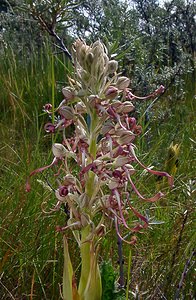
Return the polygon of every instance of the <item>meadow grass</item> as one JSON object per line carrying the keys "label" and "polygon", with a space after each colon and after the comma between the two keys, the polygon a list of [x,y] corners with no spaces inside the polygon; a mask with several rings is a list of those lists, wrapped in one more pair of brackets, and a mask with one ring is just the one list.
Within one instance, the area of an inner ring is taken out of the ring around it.
{"label": "meadow grass", "polygon": [[[22,57],[17,57],[12,49],[8,47],[5,51],[0,61],[0,111],[1,119],[0,134],[1,138],[0,151],[0,218],[1,222],[0,251],[1,258],[0,265],[0,299],[60,299],[60,287],[62,283],[63,261],[62,235],[55,232],[55,226],[64,224],[66,215],[63,209],[58,213],[52,214],[43,214],[42,209],[48,210],[55,204],[55,198],[38,183],[37,179],[45,180],[51,176],[49,171],[32,180],[32,190],[30,194],[25,194],[25,182],[29,172],[50,162],[52,137],[45,135],[43,128],[46,118],[42,111],[42,106],[48,102],[58,103],[62,100],[61,89],[66,83],[66,76],[71,68],[62,56],[53,56],[47,41],[39,53],[33,52],[30,58]],[[169,91],[150,111],[151,118],[148,125],[142,117],[140,121],[146,133],[137,142],[139,156],[146,165],[152,165],[162,170],[167,154],[167,149],[172,141],[181,144],[179,168],[175,178],[175,188],[171,191],[167,190],[167,197],[166,204],[157,203],[152,205],[138,201],[133,193],[132,199],[136,208],[152,217],[152,223],[160,220],[160,224],[152,224],[148,230],[138,236],[138,243],[134,247],[123,244],[124,266],[126,281],[126,291],[123,299],[174,299],[186,263],[192,253],[195,241],[194,228],[194,191],[194,122],[193,81],[190,75],[185,81],[184,90],[184,97],[179,102],[167,100],[173,96],[176,90]],[[104,238],[101,249],[100,262],[111,260],[115,269],[118,270],[117,238],[114,229],[111,225],[108,235]],[[153,193],[157,183],[153,177],[140,172],[135,177],[138,188],[146,194]],[[187,274],[180,289],[181,299],[193,299],[193,269],[191,261]],[[71,252],[76,275],[80,268],[74,240],[72,236],[68,233],[72,246]],[[146,107],[140,107],[140,111],[145,111]]]}

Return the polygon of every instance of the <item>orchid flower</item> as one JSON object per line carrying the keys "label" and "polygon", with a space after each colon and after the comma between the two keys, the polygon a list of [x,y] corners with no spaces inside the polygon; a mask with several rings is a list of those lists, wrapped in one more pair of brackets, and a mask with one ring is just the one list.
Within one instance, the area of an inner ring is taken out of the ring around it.
{"label": "orchid flower", "polygon": [[[60,232],[64,232],[64,256],[65,262],[63,284],[63,300],[77,299],[86,300],[100,300],[102,292],[100,273],[98,263],[99,244],[105,232],[106,221],[108,217],[113,223],[119,238],[129,244],[135,244],[137,240],[136,234],[148,228],[148,219],[135,209],[131,201],[130,193],[134,192],[141,201],[154,202],[160,199],[164,195],[161,191],[150,197],[142,196],[132,179],[133,175],[137,172],[135,166],[139,165],[148,172],[157,176],[165,176],[168,180],[169,185],[173,186],[173,179],[168,173],[157,171],[145,166],[138,158],[135,152],[134,140],[141,134],[142,128],[130,114],[134,109],[133,101],[150,99],[164,92],[164,87],[160,86],[154,93],[144,97],[135,96],[129,87],[130,81],[127,77],[117,74],[118,63],[114,60],[109,60],[107,48],[99,41],[87,46],[82,40],[78,40],[73,44],[74,70],[73,78],[69,78],[69,85],[62,90],[64,99],[54,111],[56,115],[54,123],[47,123],[44,130],[48,133],[62,132],[62,142],[51,145],[54,157],[52,163],[31,172],[27,181],[26,190],[30,192],[30,177],[52,167],[59,168],[54,174],[57,185],[55,191],[57,202],[53,211],[59,210],[63,202],[69,207],[69,218],[65,225],[56,229]],[[70,228],[78,244],[81,256],[81,275],[77,289],[66,238],[66,232]],[[50,115],[52,106],[46,103],[43,110]],[[70,126],[74,127],[71,137],[66,135],[66,128]],[[69,161],[80,171],[72,173]],[[140,222],[131,222],[131,212]],[[97,224],[97,216],[101,217]],[[129,233],[124,236],[125,229]],[[126,238],[131,235],[130,240]]]}

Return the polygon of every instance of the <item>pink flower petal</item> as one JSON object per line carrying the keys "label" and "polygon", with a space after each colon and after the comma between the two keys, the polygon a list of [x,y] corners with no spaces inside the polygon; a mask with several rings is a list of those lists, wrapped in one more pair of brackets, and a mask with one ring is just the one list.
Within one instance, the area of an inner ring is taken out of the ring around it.
{"label": "pink flower petal", "polygon": [[145,169],[150,173],[158,176],[163,176],[167,177],[168,181],[168,183],[172,188],[174,185],[174,181],[173,177],[166,172],[159,171],[153,170],[152,170],[141,163],[137,157],[134,150],[132,145],[130,145],[129,148],[131,153],[140,166],[141,166]]}
{"label": "pink flower petal", "polygon": [[129,204],[130,207],[134,214],[145,223],[143,227],[144,228],[148,227],[148,219],[137,211],[136,209]]}
{"label": "pink flower petal", "polygon": [[50,165],[45,166],[37,169],[31,172],[27,179],[25,187],[26,192],[30,192],[31,188],[30,183],[30,177],[47,169],[51,167],[56,164],[57,164],[58,160],[56,157],[55,157]]}
{"label": "pink flower petal", "polygon": [[161,192],[158,192],[157,194],[152,197],[148,198],[143,197],[137,189],[130,177],[129,173],[127,172],[126,171],[129,180],[133,189],[135,192],[139,197],[140,198],[144,201],[149,202],[154,202],[158,200],[163,196],[165,195]]}
{"label": "pink flower petal", "polygon": [[115,226],[117,234],[120,239],[128,244],[135,244],[136,242],[136,238],[132,239],[130,240],[132,241],[128,241],[124,239],[121,235],[119,231],[117,218],[116,217],[114,218],[115,222]]}

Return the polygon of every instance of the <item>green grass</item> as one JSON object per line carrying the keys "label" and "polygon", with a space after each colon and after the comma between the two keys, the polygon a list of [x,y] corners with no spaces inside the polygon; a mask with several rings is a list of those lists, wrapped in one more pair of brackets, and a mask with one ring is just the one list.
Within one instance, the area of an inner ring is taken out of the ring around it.
{"label": "green grass", "polygon": [[[0,299],[60,299],[60,287],[62,283],[63,261],[62,235],[55,232],[55,227],[64,223],[66,217],[64,212],[52,214],[43,214],[42,208],[49,210],[56,200],[37,182],[37,178],[45,180],[41,175],[32,180],[32,193],[26,194],[24,190],[25,182],[29,172],[50,162],[51,137],[45,136],[43,126],[46,121],[45,115],[41,112],[43,104],[52,101],[58,103],[62,100],[61,87],[65,84],[67,71],[71,67],[65,62],[63,57],[52,58],[52,52],[47,42],[40,52],[32,53],[31,59],[18,58],[10,48],[6,49],[0,61],[0,113],[1,117],[0,130],[1,141],[0,148],[0,252]],[[165,97],[152,108],[150,122],[146,128],[149,132],[138,140],[137,145],[140,158],[147,165],[151,164],[161,170],[167,154],[167,148],[171,142],[181,143],[180,164],[175,180],[175,187],[167,196],[167,205],[155,204],[151,205],[140,202],[133,197],[136,208],[143,212],[147,211],[156,220],[163,221],[164,224],[152,225],[150,229],[139,235],[137,245],[131,247],[123,244],[124,264],[125,277],[128,278],[126,292],[126,299],[162,299],[163,295],[168,299],[173,299],[182,275],[186,262],[190,256],[195,243],[194,224],[194,198],[193,185],[195,168],[194,161],[194,118],[193,85],[191,77],[187,78],[184,88],[185,96],[177,102],[169,102],[168,98],[175,94],[175,90],[169,91]],[[110,259],[114,267],[118,269],[117,242],[114,227],[110,231],[104,240],[100,252],[100,261],[106,261]],[[140,175],[135,177],[138,188],[146,194],[154,193],[156,182],[153,176]],[[192,262],[181,289],[181,296],[185,299],[193,299],[193,269]],[[69,236],[72,246],[71,251],[75,269],[79,270],[79,260],[74,241],[71,235]],[[140,119],[140,123],[145,127],[144,120]],[[51,173],[45,172],[45,176]]]}

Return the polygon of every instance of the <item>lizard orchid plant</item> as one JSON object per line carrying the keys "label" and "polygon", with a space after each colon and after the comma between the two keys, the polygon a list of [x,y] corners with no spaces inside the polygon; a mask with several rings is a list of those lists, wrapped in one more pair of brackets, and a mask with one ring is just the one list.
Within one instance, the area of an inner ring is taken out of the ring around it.
{"label": "lizard orchid plant", "polygon": [[[168,173],[156,171],[145,166],[136,156],[136,147],[134,143],[135,138],[141,134],[142,128],[136,123],[136,119],[129,114],[134,110],[133,101],[147,99],[158,96],[165,90],[162,85],[155,92],[145,97],[138,97],[134,95],[129,87],[130,82],[128,78],[117,73],[118,65],[117,61],[109,59],[106,47],[98,40],[90,46],[86,45],[83,41],[78,40],[73,44],[74,69],[73,78],[69,78],[69,85],[62,90],[64,99],[57,108],[52,108],[52,104],[46,104],[44,110],[50,115],[55,112],[56,116],[54,123],[46,123],[45,128],[46,132],[54,134],[62,132],[62,142],[52,144],[52,150],[54,157],[51,163],[30,173],[25,189],[30,192],[30,177],[49,168],[55,168],[56,187],[55,192],[57,201],[52,211],[58,211],[62,204],[66,204],[69,210],[69,218],[65,225],[57,228],[57,231],[64,232],[64,260],[65,264],[63,278],[63,300],[79,299],[84,300],[101,300],[102,288],[98,260],[99,245],[105,232],[107,224],[106,219],[109,218],[113,223],[119,238],[129,244],[136,244],[136,233],[148,227],[148,219],[133,207],[130,200],[130,193],[134,191],[142,201],[153,202],[161,198],[164,194],[160,192],[149,198],[143,197],[132,179],[135,172],[135,166],[139,165],[149,173],[159,176],[165,176],[168,180],[169,185],[173,186],[173,179]],[[81,257],[81,273],[78,288],[76,284],[73,269],[69,254],[66,230],[71,230],[78,244]],[[130,222],[130,212],[137,218],[138,222]],[[123,235],[122,226],[128,231],[129,240]],[[73,171],[73,161],[79,172]],[[73,130],[67,130],[68,126],[72,126]]]}

